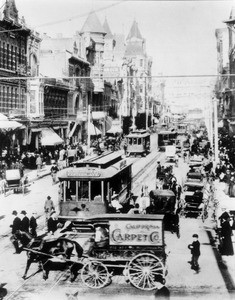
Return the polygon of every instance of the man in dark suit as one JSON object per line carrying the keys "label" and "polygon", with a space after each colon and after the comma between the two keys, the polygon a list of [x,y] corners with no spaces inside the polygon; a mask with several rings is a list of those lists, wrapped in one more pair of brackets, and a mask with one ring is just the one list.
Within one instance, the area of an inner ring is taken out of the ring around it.
{"label": "man in dark suit", "polygon": [[15,209],[12,213],[12,214],[14,217],[14,219],[12,225],[9,226],[12,228],[12,235],[10,239],[13,244],[15,248],[15,253],[13,254],[19,254],[21,252],[19,248],[18,239],[17,241],[16,235],[15,235],[18,230],[21,230],[21,219],[17,216],[18,214],[16,210]]}
{"label": "man in dark suit", "polygon": [[23,231],[29,233],[29,217],[28,219],[27,214],[25,210],[22,210],[21,213],[23,217],[22,216],[21,225],[21,231]]}
{"label": "man in dark suit", "polygon": [[189,244],[188,247],[191,251],[192,257],[190,264],[191,262],[191,268],[197,271],[199,270],[199,266],[198,261],[200,254],[200,242],[198,240],[198,236],[197,234],[193,234],[193,240],[192,244]]}
{"label": "man in dark suit", "polygon": [[33,212],[31,217],[29,221],[30,233],[33,237],[37,237],[37,231],[36,233],[37,226],[37,222],[36,218],[37,214],[36,212]]}

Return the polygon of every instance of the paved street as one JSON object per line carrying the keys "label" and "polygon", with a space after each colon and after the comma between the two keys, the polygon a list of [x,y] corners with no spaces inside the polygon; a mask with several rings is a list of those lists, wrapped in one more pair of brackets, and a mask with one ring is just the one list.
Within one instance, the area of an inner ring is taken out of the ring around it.
{"label": "paved street", "polygon": [[[218,266],[214,250],[210,243],[209,235],[206,230],[210,231],[213,225],[209,217],[204,224],[201,219],[180,218],[180,238],[170,232],[166,232],[165,238],[168,255],[167,259],[168,273],[166,285],[170,291],[172,299],[180,299],[182,296],[185,299],[193,299],[207,295],[207,299],[230,299],[225,280]],[[146,299],[147,294],[151,300],[155,298],[154,292],[142,292],[133,288],[124,282],[124,277],[120,276],[114,277],[111,285],[103,289],[95,291],[89,290],[85,288],[81,285],[80,279],[74,283],[70,284],[65,273],[62,277],[59,273],[52,271],[49,278],[45,283],[40,272],[29,279],[29,283],[23,281],[21,277],[24,269],[26,260],[24,252],[19,255],[12,255],[13,250],[8,236],[0,241],[2,251],[0,266],[0,272],[1,280],[7,282],[11,299],[41,299],[50,296],[50,299],[67,299],[66,293],[74,294],[79,293],[79,299],[97,299],[101,298],[114,299],[121,299],[127,297],[131,299]],[[46,176],[34,182],[30,187],[30,192],[26,195],[10,195],[1,199],[5,211],[15,209],[25,209],[30,212],[36,209],[40,215],[43,211],[43,205],[46,197],[49,193],[55,201],[57,201],[58,185],[52,185],[50,176]],[[201,244],[200,270],[199,274],[190,269],[190,265],[186,262],[190,259],[190,252],[187,247],[191,240],[192,233],[198,233]],[[157,160],[144,172],[134,185],[137,191],[144,182],[149,186],[149,191],[155,187],[156,162],[158,159],[164,162],[164,153],[158,153]],[[187,170],[187,166],[180,158],[179,167],[174,169],[178,180],[182,180]],[[133,160],[135,172],[143,166],[143,163],[149,160],[150,156],[146,158],[129,158]],[[10,217],[6,217],[0,221],[6,230],[10,223]],[[32,274],[37,271],[37,266],[33,265],[30,272]],[[18,286],[20,291],[14,292]],[[154,155],[155,150],[150,155]],[[43,217],[40,222],[43,223]],[[37,290],[40,285],[40,291]],[[115,289],[115,295],[112,294]]]}

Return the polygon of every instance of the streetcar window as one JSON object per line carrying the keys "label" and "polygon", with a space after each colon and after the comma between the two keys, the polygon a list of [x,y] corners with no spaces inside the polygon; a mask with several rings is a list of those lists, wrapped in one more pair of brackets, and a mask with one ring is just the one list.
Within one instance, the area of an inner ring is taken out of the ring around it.
{"label": "streetcar window", "polygon": [[137,138],[134,138],[133,140],[133,144],[136,145],[137,143]]}
{"label": "streetcar window", "polygon": [[129,145],[132,145],[132,138],[129,138]]}
{"label": "streetcar window", "polygon": [[138,145],[141,145],[142,143],[141,138],[138,138]]}

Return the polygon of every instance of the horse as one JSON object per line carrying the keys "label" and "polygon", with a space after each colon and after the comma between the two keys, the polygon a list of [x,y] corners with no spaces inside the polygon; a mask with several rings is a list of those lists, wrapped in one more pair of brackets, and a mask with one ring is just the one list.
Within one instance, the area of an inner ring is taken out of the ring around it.
{"label": "horse", "polygon": [[81,268],[83,266],[81,262],[75,261],[70,260],[73,250],[75,249],[78,259],[82,257],[83,253],[83,248],[77,242],[63,236],[56,238],[45,239],[45,235],[34,238],[28,233],[18,230],[16,234],[17,239],[21,242],[22,250],[27,251],[27,261],[25,271],[22,278],[26,280],[28,271],[33,262],[39,263],[39,269],[43,271],[43,279],[48,279],[50,269],[51,270],[57,270],[61,271],[70,268],[70,280],[73,281],[76,279],[78,272]]}

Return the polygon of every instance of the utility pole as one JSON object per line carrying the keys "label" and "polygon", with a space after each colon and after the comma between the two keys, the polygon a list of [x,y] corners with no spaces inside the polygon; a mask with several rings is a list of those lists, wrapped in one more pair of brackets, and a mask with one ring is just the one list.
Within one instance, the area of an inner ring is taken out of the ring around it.
{"label": "utility pole", "polygon": [[215,98],[213,98],[214,117],[214,151],[215,159],[215,163],[218,163],[219,162],[219,158],[218,143],[218,124],[217,107],[217,99]]}
{"label": "utility pole", "polygon": [[145,105],[146,119],[146,131],[148,128],[148,102],[147,97],[148,99],[147,94],[147,78],[145,75]]}
{"label": "utility pole", "polygon": [[87,128],[88,132],[87,147],[87,155],[89,155],[90,145],[90,134],[91,120],[90,116],[91,112],[90,103],[88,106],[88,124]]}

